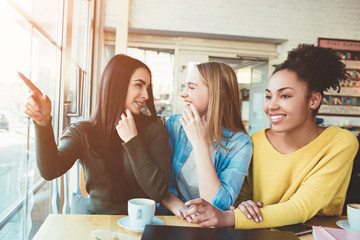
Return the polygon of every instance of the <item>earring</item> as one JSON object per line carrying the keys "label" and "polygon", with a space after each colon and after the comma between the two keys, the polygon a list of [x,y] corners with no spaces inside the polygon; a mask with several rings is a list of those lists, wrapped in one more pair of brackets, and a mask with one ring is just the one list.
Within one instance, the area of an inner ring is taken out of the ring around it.
{"label": "earring", "polygon": [[315,107],[316,106],[311,106],[311,109],[314,109]]}

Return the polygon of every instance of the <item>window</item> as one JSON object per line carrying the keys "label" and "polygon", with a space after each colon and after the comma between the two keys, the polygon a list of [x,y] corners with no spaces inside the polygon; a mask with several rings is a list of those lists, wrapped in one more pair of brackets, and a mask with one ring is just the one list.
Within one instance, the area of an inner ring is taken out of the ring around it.
{"label": "window", "polygon": [[[29,91],[16,74],[18,70],[31,79],[52,101],[53,110],[52,114],[54,122],[58,120],[59,79],[61,52],[60,47],[61,39],[62,7],[63,1],[59,0],[15,1],[0,1],[0,30],[1,34],[0,43],[0,66],[1,70],[0,85],[0,115],[2,116],[0,126],[0,239],[31,239],[50,211],[50,184],[42,179],[37,168],[34,147],[34,138],[33,123],[23,112],[25,101]],[[55,135],[59,129],[54,128]]]}

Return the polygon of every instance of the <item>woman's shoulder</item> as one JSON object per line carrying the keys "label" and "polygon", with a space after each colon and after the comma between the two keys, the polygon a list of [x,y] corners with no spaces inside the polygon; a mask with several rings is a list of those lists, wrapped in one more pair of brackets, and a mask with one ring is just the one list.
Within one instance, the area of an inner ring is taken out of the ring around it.
{"label": "woman's shoulder", "polygon": [[332,141],[341,142],[344,144],[353,144],[357,145],[359,144],[356,136],[355,135],[355,134],[348,130],[341,128],[337,126],[329,126],[323,131],[321,135],[323,139],[325,139],[328,141]]}
{"label": "woman's shoulder", "polygon": [[222,142],[224,145],[231,148],[231,147],[236,146],[240,147],[246,145],[252,145],[252,142],[248,134],[243,131],[233,131],[226,128],[222,128],[222,131],[225,138]]}
{"label": "woman's shoulder", "polygon": [[252,137],[250,137],[253,142],[256,141],[266,139],[266,135],[265,132],[271,128],[265,128],[260,130],[259,130],[255,132],[250,136]]}
{"label": "woman's shoulder", "polygon": [[161,117],[156,117],[158,118],[151,119],[151,122],[150,120],[147,126],[148,129],[157,128],[155,129],[164,128],[165,126],[165,119]]}
{"label": "woman's shoulder", "polygon": [[180,118],[182,115],[183,114],[174,114],[172,115],[168,118],[166,122],[168,123],[177,122],[178,122]]}
{"label": "woman's shoulder", "polygon": [[154,118],[147,122],[144,126],[144,123],[141,128],[138,129],[138,132],[139,136],[145,139],[149,138],[148,137],[152,138],[153,137],[167,134],[165,123],[164,119],[160,117],[156,117],[158,118]]}
{"label": "woman's shoulder", "polygon": [[69,136],[82,138],[86,136],[90,136],[97,135],[96,127],[90,122],[88,121],[81,121],[70,124],[64,131],[63,137],[64,136]]}
{"label": "woman's shoulder", "polygon": [[343,135],[341,134],[348,135],[352,134],[354,135],[353,133],[348,130],[342,128],[334,125],[333,125],[326,127],[323,132],[325,134],[335,134],[335,135],[339,134]]}
{"label": "woman's shoulder", "polygon": [[180,117],[183,115],[179,114],[176,114],[172,115],[168,118],[166,122],[166,126],[169,131],[173,130],[174,131],[181,128]]}
{"label": "woman's shoulder", "polygon": [[73,133],[79,134],[84,133],[89,126],[86,121],[80,121],[78,122],[72,123],[65,128],[64,133],[65,134],[75,134]]}

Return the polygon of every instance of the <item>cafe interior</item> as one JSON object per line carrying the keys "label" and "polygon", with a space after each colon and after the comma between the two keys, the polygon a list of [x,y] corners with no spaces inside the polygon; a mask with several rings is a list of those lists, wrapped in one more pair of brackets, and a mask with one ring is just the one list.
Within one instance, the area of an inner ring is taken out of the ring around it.
{"label": "cafe interior", "polygon": [[[61,0],[0,0],[0,83],[0,205],[0,239],[141,239],[143,233],[126,230],[117,223],[124,216],[110,215],[76,215],[76,203],[81,201],[76,196],[87,196],[82,167],[78,162],[64,175],[51,181],[46,181],[41,177],[36,162],[34,126],[32,120],[24,114],[24,103],[30,91],[18,77],[17,72],[21,72],[26,76],[52,100],[51,114],[54,135],[57,142],[68,125],[83,119],[88,119],[95,108],[97,85],[104,67],[115,54],[125,54],[146,63],[152,71],[152,85],[156,111],[166,119],[172,114],[181,113],[185,106],[180,94],[185,87],[186,76],[196,64],[211,61],[222,61],[231,66],[237,75],[241,105],[242,119],[249,135],[271,125],[262,109],[267,81],[275,67],[286,59],[287,52],[301,43],[333,48],[337,51],[345,64],[351,80],[343,86],[347,92],[326,94],[316,120],[318,124],[324,126],[335,125],[351,131],[359,138],[360,126],[360,2],[356,0],[331,1],[293,0],[229,0],[225,1],[213,0]],[[346,203],[360,203],[360,158],[359,153],[355,157],[353,170],[342,217],[311,219],[308,225],[338,228],[336,221],[347,219]],[[172,216],[158,216],[164,225],[191,227],[195,225]],[[313,239],[312,233],[299,236],[300,239]],[[225,237],[230,233],[223,232],[218,239],[241,239]]]}

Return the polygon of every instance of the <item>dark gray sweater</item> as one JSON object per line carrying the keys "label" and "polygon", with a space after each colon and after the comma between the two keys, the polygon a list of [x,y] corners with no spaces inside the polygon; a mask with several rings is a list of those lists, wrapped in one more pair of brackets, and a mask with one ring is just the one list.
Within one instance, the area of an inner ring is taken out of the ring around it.
{"label": "dark gray sweater", "polygon": [[[152,199],[159,203],[167,192],[170,179],[170,166],[169,161],[170,151],[167,131],[161,120],[154,120],[137,129],[139,134],[126,143],[122,143],[119,137],[114,143],[116,147],[121,148],[113,158],[113,162],[107,160],[101,147],[101,142],[96,136],[96,132],[79,124],[74,124],[69,127],[61,138],[58,148],[54,139],[53,131],[51,126],[45,127],[35,125],[36,140],[37,162],[41,175],[47,180],[51,180],[60,176],[67,172],[79,158],[84,169],[86,185],[86,189],[90,196],[90,200],[86,208],[97,214],[127,214],[127,201],[132,198],[143,197]],[[109,172],[109,168],[114,171]]]}

